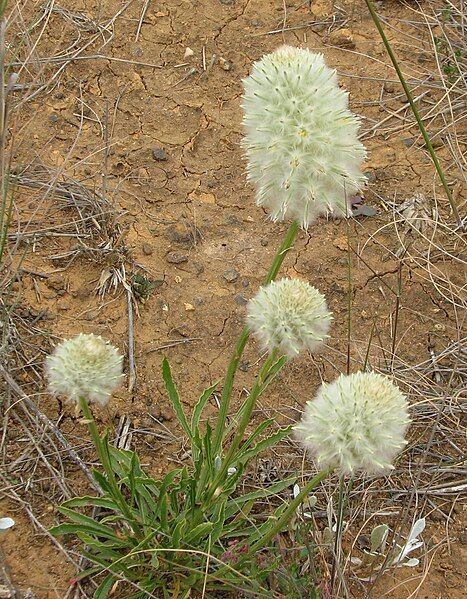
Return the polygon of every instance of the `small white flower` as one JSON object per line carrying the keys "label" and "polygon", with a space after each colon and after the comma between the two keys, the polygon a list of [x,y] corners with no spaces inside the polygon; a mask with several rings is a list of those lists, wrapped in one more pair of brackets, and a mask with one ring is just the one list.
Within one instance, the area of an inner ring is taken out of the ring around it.
{"label": "small white flower", "polygon": [[294,357],[303,349],[314,351],[318,349],[327,335],[332,317],[327,307],[325,297],[315,288],[306,282],[295,279],[280,279],[260,288],[256,296],[247,303],[247,323],[251,330],[258,338],[269,352],[278,349],[281,353],[290,357]]}
{"label": "small white flower", "polygon": [[308,402],[300,424],[294,428],[298,437],[317,460],[321,467],[336,467],[343,473],[352,473],[358,470],[370,474],[380,473],[394,468],[392,464],[395,457],[406,444],[404,436],[409,422],[407,399],[389,378],[375,373],[359,372],[348,376],[342,375],[331,384],[323,384],[314,400]]}
{"label": "small white flower", "polygon": [[340,216],[348,216],[347,197],[359,189],[365,181],[360,165],[367,152],[357,137],[359,119],[348,110],[348,93],[339,88],[336,71],[327,67],[321,54],[315,54],[306,49],[284,46],[254,63],[251,75],[244,80],[243,110],[246,133],[243,143],[248,159],[248,177],[257,187],[257,203],[267,207],[273,220],[294,219],[306,229],[319,216],[331,212]]}
{"label": "small white flower", "polygon": [[46,371],[49,383],[49,390],[55,394],[62,394],[72,401],[77,402],[79,398],[83,397],[91,402],[96,402],[102,405],[106,405],[113,391],[122,383],[122,365],[123,357],[115,347],[100,337],[93,334],[80,334],[76,337],[60,343],[46,360]]}

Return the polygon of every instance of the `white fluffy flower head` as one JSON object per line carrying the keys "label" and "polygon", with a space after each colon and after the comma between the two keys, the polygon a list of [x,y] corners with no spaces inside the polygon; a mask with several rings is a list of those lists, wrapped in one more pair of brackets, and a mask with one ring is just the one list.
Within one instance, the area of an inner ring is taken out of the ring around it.
{"label": "white fluffy flower head", "polygon": [[284,46],[254,63],[251,75],[244,80],[243,110],[246,133],[243,143],[248,159],[248,179],[257,186],[257,204],[266,206],[273,220],[289,219],[298,221],[305,229],[319,216],[331,212],[339,216],[348,216],[347,197],[360,188],[366,179],[361,171],[361,163],[367,153],[357,138],[359,119],[348,110],[348,93],[339,88],[336,71],[327,67],[322,54],[316,54],[306,49]]}
{"label": "white fluffy flower head", "polygon": [[49,383],[49,390],[55,394],[62,394],[72,401],[77,402],[79,398],[83,397],[91,402],[96,402],[102,405],[106,405],[115,389],[122,383],[122,365],[123,357],[115,347],[100,337],[93,334],[80,334],[74,338],[64,341],[57,346],[52,354],[46,358],[46,371]]}
{"label": "white fluffy flower head", "polygon": [[338,379],[330,384],[323,384],[314,400],[308,402],[300,424],[295,429],[297,436],[311,452],[321,467],[337,467],[341,473],[349,474],[358,471],[370,474],[383,473],[394,468],[392,464],[395,457],[406,444],[405,433],[410,420],[408,414],[408,401],[399,389],[389,378],[375,373],[358,372],[350,375],[340,375]]}
{"label": "white fluffy flower head", "polygon": [[315,288],[306,282],[295,279],[280,279],[260,288],[256,296],[247,303],[247,323],[251,330],[258,338],[269,352],[278,349],[281,353],[290,357],[295,357],[303,348],[314,352],[319,347],[327,336],[332,317],[328,310],[325,297]]}

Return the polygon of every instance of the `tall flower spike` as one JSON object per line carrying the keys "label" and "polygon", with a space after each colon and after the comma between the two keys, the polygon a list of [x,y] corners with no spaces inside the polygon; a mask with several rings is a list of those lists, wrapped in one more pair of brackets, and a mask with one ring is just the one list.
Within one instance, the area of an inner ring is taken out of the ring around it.
{"label": "tall flower spike", "polygon": [[93,334],[79,334],[76,338],[64,341],[57,346],[52,354],[46,358],[46,371],[49,383],[49,390],[55,394],[62,394],[72,401],[77,403],[81,396],[91,402],[95,402],[106,406],[112,393],[122,383],[122,365],[123,357],[115,347],[100,337]]}
{"label": "tall flower spike", "polygon": [[347,197],[359,189],[366,179],[361,171],[361,163],[367,153],[357,137],[359,119],[348,110],[348,94],[339,88],[336,71],[326,67],[322,54],[315,54],[306,49],[284,46],[254,63],[251,75],[244,80],[243,110],[246,133],[243,143],[248,159],[248,179],[257,186],[257,204],[266,206],[273,220],[297,220],[305,230],[318,216],[332,212],[338,216],[348,216]]}
{"label": "tall flower spike", "polygon": [[340,375],[334,383],[322,385],[315,399],[307,403],[301,422],[295,429],[297,436],[316,459],[321,467],[337,467],[341,473],[347,474],[359,471],[370,474],[381,473],[394,468],[392,463],[396,456],[407,443],[404,437],[409,421],[407,399],[389,378],[375,373],[360,372],[350,375]]}
{"label": "tall flower spike", "polygon": [[332,317],[327,307],[325,297],[316,288],[305,282],[295,279],[280,279],[260,288],[256,296],[247,303],[247,323],[251,330],[258,338],[269,352],[278,349],[281,353],[294,358],[303,348],[314,352],[319,347],[327,336]]}

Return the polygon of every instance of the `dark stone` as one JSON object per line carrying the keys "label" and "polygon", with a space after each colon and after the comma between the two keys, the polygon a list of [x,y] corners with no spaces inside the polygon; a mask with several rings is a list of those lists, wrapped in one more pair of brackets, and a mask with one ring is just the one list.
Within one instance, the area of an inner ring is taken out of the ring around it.
{"label": "dark stone", "polygon": [[235,282],[238,278],[239,274],[238,271],[233,268],[231,268],[224,271],[223,275],[222,275],[225,280],[230,283]]}
{"label": "dark stone", "polygon": [[152,157],[157,161],[165,161],[169,158],[164,148],[153,148],[152,151]]}
{"label": "dark stone", "polygon": [[153,249],[151,245],[149,243],[145,242],[142,245],[142,250],[144,255],[148,256],[153,254]]}
{"label": "dark stone", "polygon": [[247,304],[249,300],[242,295],[240,294],[236,296],[235,296],[234,300],[237,305],[243,306]]}
{"label": "dark stone", "polygon": [[189,247],[192,247],[196,242],[200,241],[200,235],[198,231],[194,226],[191,227],[178,223],[174,224],[167,228],[166,234],[167,238],[174,243],[175,243]]}
{"label": "dark stone", "polygon": [[188,257],[187,255],[177,251],[172,251],[174,252],[169,252],[166,256],[167,263],[168,262],[174,264],[180,264],[188,261]]}
{"label": "dark stone", "polygon": [[406,138],[402,140],[405,146],[407,147],[411,147],[414,145],[415,141],[415,139],[413,138]]}

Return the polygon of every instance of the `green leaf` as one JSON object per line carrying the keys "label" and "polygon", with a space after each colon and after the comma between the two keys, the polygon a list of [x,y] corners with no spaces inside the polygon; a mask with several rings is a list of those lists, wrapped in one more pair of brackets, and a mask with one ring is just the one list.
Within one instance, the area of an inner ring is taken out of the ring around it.
{"label": "green leaf", "polygon": [[111,498],[103,497],[81,496],[83,497],[77,497],[64,501],[62,505],[64,507],[72,508],[81,507],[99,507],[115,511],[118,510],[118,506]]}
{"label": "green leaf", "polygon": [[115,581],[118,580],[116,577],[111,574],[109,574],[101,583],[95,591],[93,595],[93,599],[107,599],[109,593]]}
{"label": "green leaf", "polygon": [[[257,427],[245,442],[242,444],[241,449],[242,452],[252,445],[255,440],[272,424],[273,424],[277,421],[274,419],[268,419],[259,424]],[[231,460],[234,462],[236,459]]]}
{"label": "green leaf", "polygon": [[160,566],[160,562],[158,557],[157,552],[153,552],[153,553],[150,560],[151,565],[158,570]]}
{"label": "green leaf", "polygon": [[213,516],[214,523],[213,528],[211,534],[211,545],[215,544],[221,536],[224,528],[225,517],[226,501],[223,501],[216,504]]}
{"label": "green leaf", "polygon": [[190,532],[186,534],[183,540],[185,544],[190,545],[188,544],[194,545],[202,538],[210,534],[213,529],[214,525],[212,522],[204,522],[194,527]]}
{"label": "green leaf", "polygon": [[216,382],[215,384],[205,390],[199,399],[194,408],[191,423],[191,429],[194,436],[196,433],[201,415],[205,405],[212,395],[216,388],[219,383],[220,382]]}
{"label": "green leaf", "polygon": [[92,471],[92,475],[93,477],[99,485],[104,492],[110,495],[111,489],[111,488],[105,476],[100,472],[94,469]]}
{"label": "green leaf", "polygon": [[95,529],[78,524],[73,524],[65,523],[50,528],[49,531],[53,536],[71,535],[70,534],[76,535],[81,532],[87,533],[93,536],[99,536]]}
{"label": "green leaf", "polygon": [[[274,363],[268,371],[265,379],[258,394],[258,398],[262,394],[271,383],[283,367],[287,362],[287,357],[284,356]],[[241,406],[235,416],[232,418],[230,423],[227,428],[225,435],[226,436],[233,430],[237,427],[238,423],[241,422],[244,412],[248,404],[248,397]]]}
{"label": "green leaf", "polygon": [[167,532],[168,526],[168,507],[169,503],[167,495],[167,490],[173,483],[175,479],[180,473],[180,469],[174,469],[165,476],[160,487],[156,513],[159,514],[161,525],[163,531]]}
{"label": "green leaf", "polygon": [[292,425],[287,427],[283,428],[267,437],[261,441],[257,443],[254,447],[244,452],[241,451],[238,458],[237,457],[238,462],[244,463],[250,460],[257,455],[274,446],[285,437],[289,436],[292,430]]}
{"label": "green leaf", "polygon": [[386,524],[382,524],[377,526],[372,530],[371,535],[371,544],[370,551],[371,553],[380,552],[383,550],[386,543],[387,535],[388,537],[389,528]]}
{"label": "green leaf", "polygon": [[118,540],[118,537],[111,528],[98,522],[92,518],[62,506],[59,506],[59,511],[73,522],[83,527],[83,531],[92,531],[92,534],[106,538]]}
{"label": "green leaf", "polygon": [[187,526],[187,521],[184,519],[179,522],[178,523],[174,529],[172,535],[172,547],[175,548],[179,548],[181,540]]}
{"label": "green leaf", "polygon": [[182,407],[178,392],[174,384],[169,364],[165,356],[162,363],[162,372],[164,383],[176,415],[182,427],[192,442],[193,436]]}
{"label": "green leaf", "polygon": [[225,515],[226,519],[232,517],[237,512],[241,510],[241,506],[247,503],[261,499],[273,496],[278,494],[288,487],[294,484],[296,480],[296,476],[288,478],[269,486],[269,487],[252,492],[239,497],[229,500],[226,507],[226,511]]}

